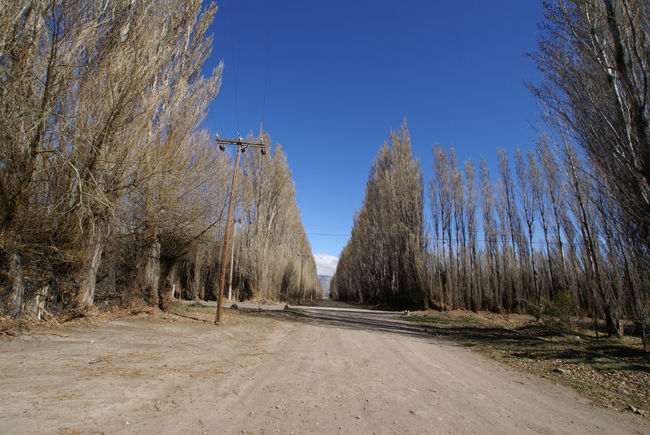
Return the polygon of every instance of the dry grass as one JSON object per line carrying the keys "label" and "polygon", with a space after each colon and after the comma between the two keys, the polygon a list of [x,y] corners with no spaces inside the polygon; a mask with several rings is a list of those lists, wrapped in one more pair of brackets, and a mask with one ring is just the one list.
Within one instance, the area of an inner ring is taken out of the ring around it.
{"label": "dry grass", "polygon": [[[204,305],[198,302],[178,300],[174,300],[170,305],[168,312],[164,313],[160,312],[158,317],[164,320],[175,322],[197,322],[214,324],[216,313],[216,307]],[[246,320],[247,314],[247,310],[235,310],[225,307],[222,308],[221,324],[229,326],[241,324]]]}
{"label": "dry grass", "polygon": [[[163,312],[140,299],[134,299],[122,306],[112,305],[104,309],[96,307],[82,314],[72,313],[58,317],[48,316],[42,320],[27,318],[15,319],[8,317],[0,317],[0,338],[27,334],[34,331],[57,328],[76,327],[93,327],[112,320],[128,318],[142,318],[157,319],[172,322],[191,322],[214,323],[216,307],[206,306],[190,301],[173,300],[169,304],[167,312]],[[244,313],[225,308],[222,312],[222,322],[226,325],[233,325],[241,323],[244,318]]]}
{"label": "dry grass", "polygon": [[450,312],[421,312],[402,318],[418,323],[441,335],[448,336],[481,353],[520,371],[538,375],[557,383],[570,386],[598,406],[609,407],[621,410],[634,410],[650,419],[650,354],[642,350],[640,338],[626,337],[620,340],[604,337],[597,338],[592,331],[574,326],[569,328],[556,324],[544,324],[529,316],[454,311]]}

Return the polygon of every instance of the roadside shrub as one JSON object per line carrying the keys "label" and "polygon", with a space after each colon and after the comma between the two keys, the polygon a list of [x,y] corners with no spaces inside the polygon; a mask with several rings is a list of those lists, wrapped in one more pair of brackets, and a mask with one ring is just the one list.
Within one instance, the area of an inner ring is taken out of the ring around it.
{"label": "roadside shrub", "polygon": [[565,290],[557,293],[553,298],[544,300],[542,311],[543,317],[548,320],[554,320],[567,325],[567,326],[571,324],[570,317],[575,305],[575,299],[571,293]]}

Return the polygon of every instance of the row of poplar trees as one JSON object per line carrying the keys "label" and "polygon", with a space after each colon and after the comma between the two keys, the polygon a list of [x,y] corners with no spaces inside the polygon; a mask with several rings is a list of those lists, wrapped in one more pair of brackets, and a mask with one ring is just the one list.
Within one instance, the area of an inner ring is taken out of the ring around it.
{"label": "row of poplar trees", "polygon": [[532,55],[545,79],[540,86],[530,86],[543,108],[541,128],[534,151],[523,153],[517,149],[511,162],[504,150],[498,150],[497,174],[491,177],[486,161],[458,163],[455,152],[436,145],[433,150],[433,176],[429,181],[430,226],[423,225],[423,181],[419,163],[412,158],[406,126],[389,137],[373,163],[362,208],[355,218],[351,239],[343,250],[330,290],[335,298],[404,307],[466,308],[513,312],[540,312],[560,299],[572,314],[585,314],[604,319],[609,334],[622,335],[621,318],[633,319],[645,342],[650,312],[650,157],[649,94],[650,28],[648,3],[641,0],[556,0],[545,2],[546,16],[537,52]]}
{"label": "row of poplar trees", "polygon": [[[200,129],[209,104],[216,96],[220,85],[221,64],[205,77],[201,68],[209,55],[212,39],[205,34],[218,8],[214,5],[203,8],[200,0],[105,1],[25,0],[1,3],[0,10],[0,296],[4,315],[40,317],[44,312],[56,313],[68,310],[83,313],[99,302],[119,303],[140,297],[155,306],[173,297],[215,298],[233,165],[230,155],[217,150],[207,131]],[[320,292],[315,265],[296,204],[293,182],[282,149],[277,145],[270,156],[245,153],[234,215],[243,223],[233,246],[235,295],[248,298],[287,298]],[[260,132],[258,139],[270,145],[270,138]]]}

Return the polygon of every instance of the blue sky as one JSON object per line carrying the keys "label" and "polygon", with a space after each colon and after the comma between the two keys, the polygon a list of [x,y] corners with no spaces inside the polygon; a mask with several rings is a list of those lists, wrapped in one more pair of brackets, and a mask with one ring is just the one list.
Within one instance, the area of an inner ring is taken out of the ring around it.
{"label": "blue sky", "polygon": [[[517,144],[524,150],[532,148],[537,106],[523,82],[539,80],[533,62],[523,54],[535,50],[539,23],[543,19],[541,2],[534,0],[399,1],[333,0],[327,2],[273,0],[268,79],[263,127],[285,150],[296,187],[297,201],[314,254],[337,256],[347,241],[355,211],[360,209],[371,162],[391,129],[397,129],[406,117],[411,136],[414,155],[421,160],[426,182],[431,175],[432,149],[435,143],[454,147],[460,161],[485,157],[495,174],[496,147],[505,148],[511,156]],[[238,127],[243,137],[250,130],[257,132],[262,119],[269,19],[269,0],[226,0],[217,3],[220,8],[209,31],[214,35],[213,51],[205,70],[223,61],[225,66],[221,91],[211,106],[204,126],[224,137],[235,137]],[[233,95],[237,80],[238,106]]]}

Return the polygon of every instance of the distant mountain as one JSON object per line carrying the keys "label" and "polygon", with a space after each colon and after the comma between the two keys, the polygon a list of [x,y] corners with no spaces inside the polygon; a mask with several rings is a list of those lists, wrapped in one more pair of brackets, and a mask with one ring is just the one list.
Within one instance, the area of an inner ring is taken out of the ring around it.
{"label": "distant mountain", "polygon": [[321,284],[321,285],[323,292],[323,296],[326,297],[329,295],[330,283],[332,276],[324,275],[318,275],[318,278]]}

